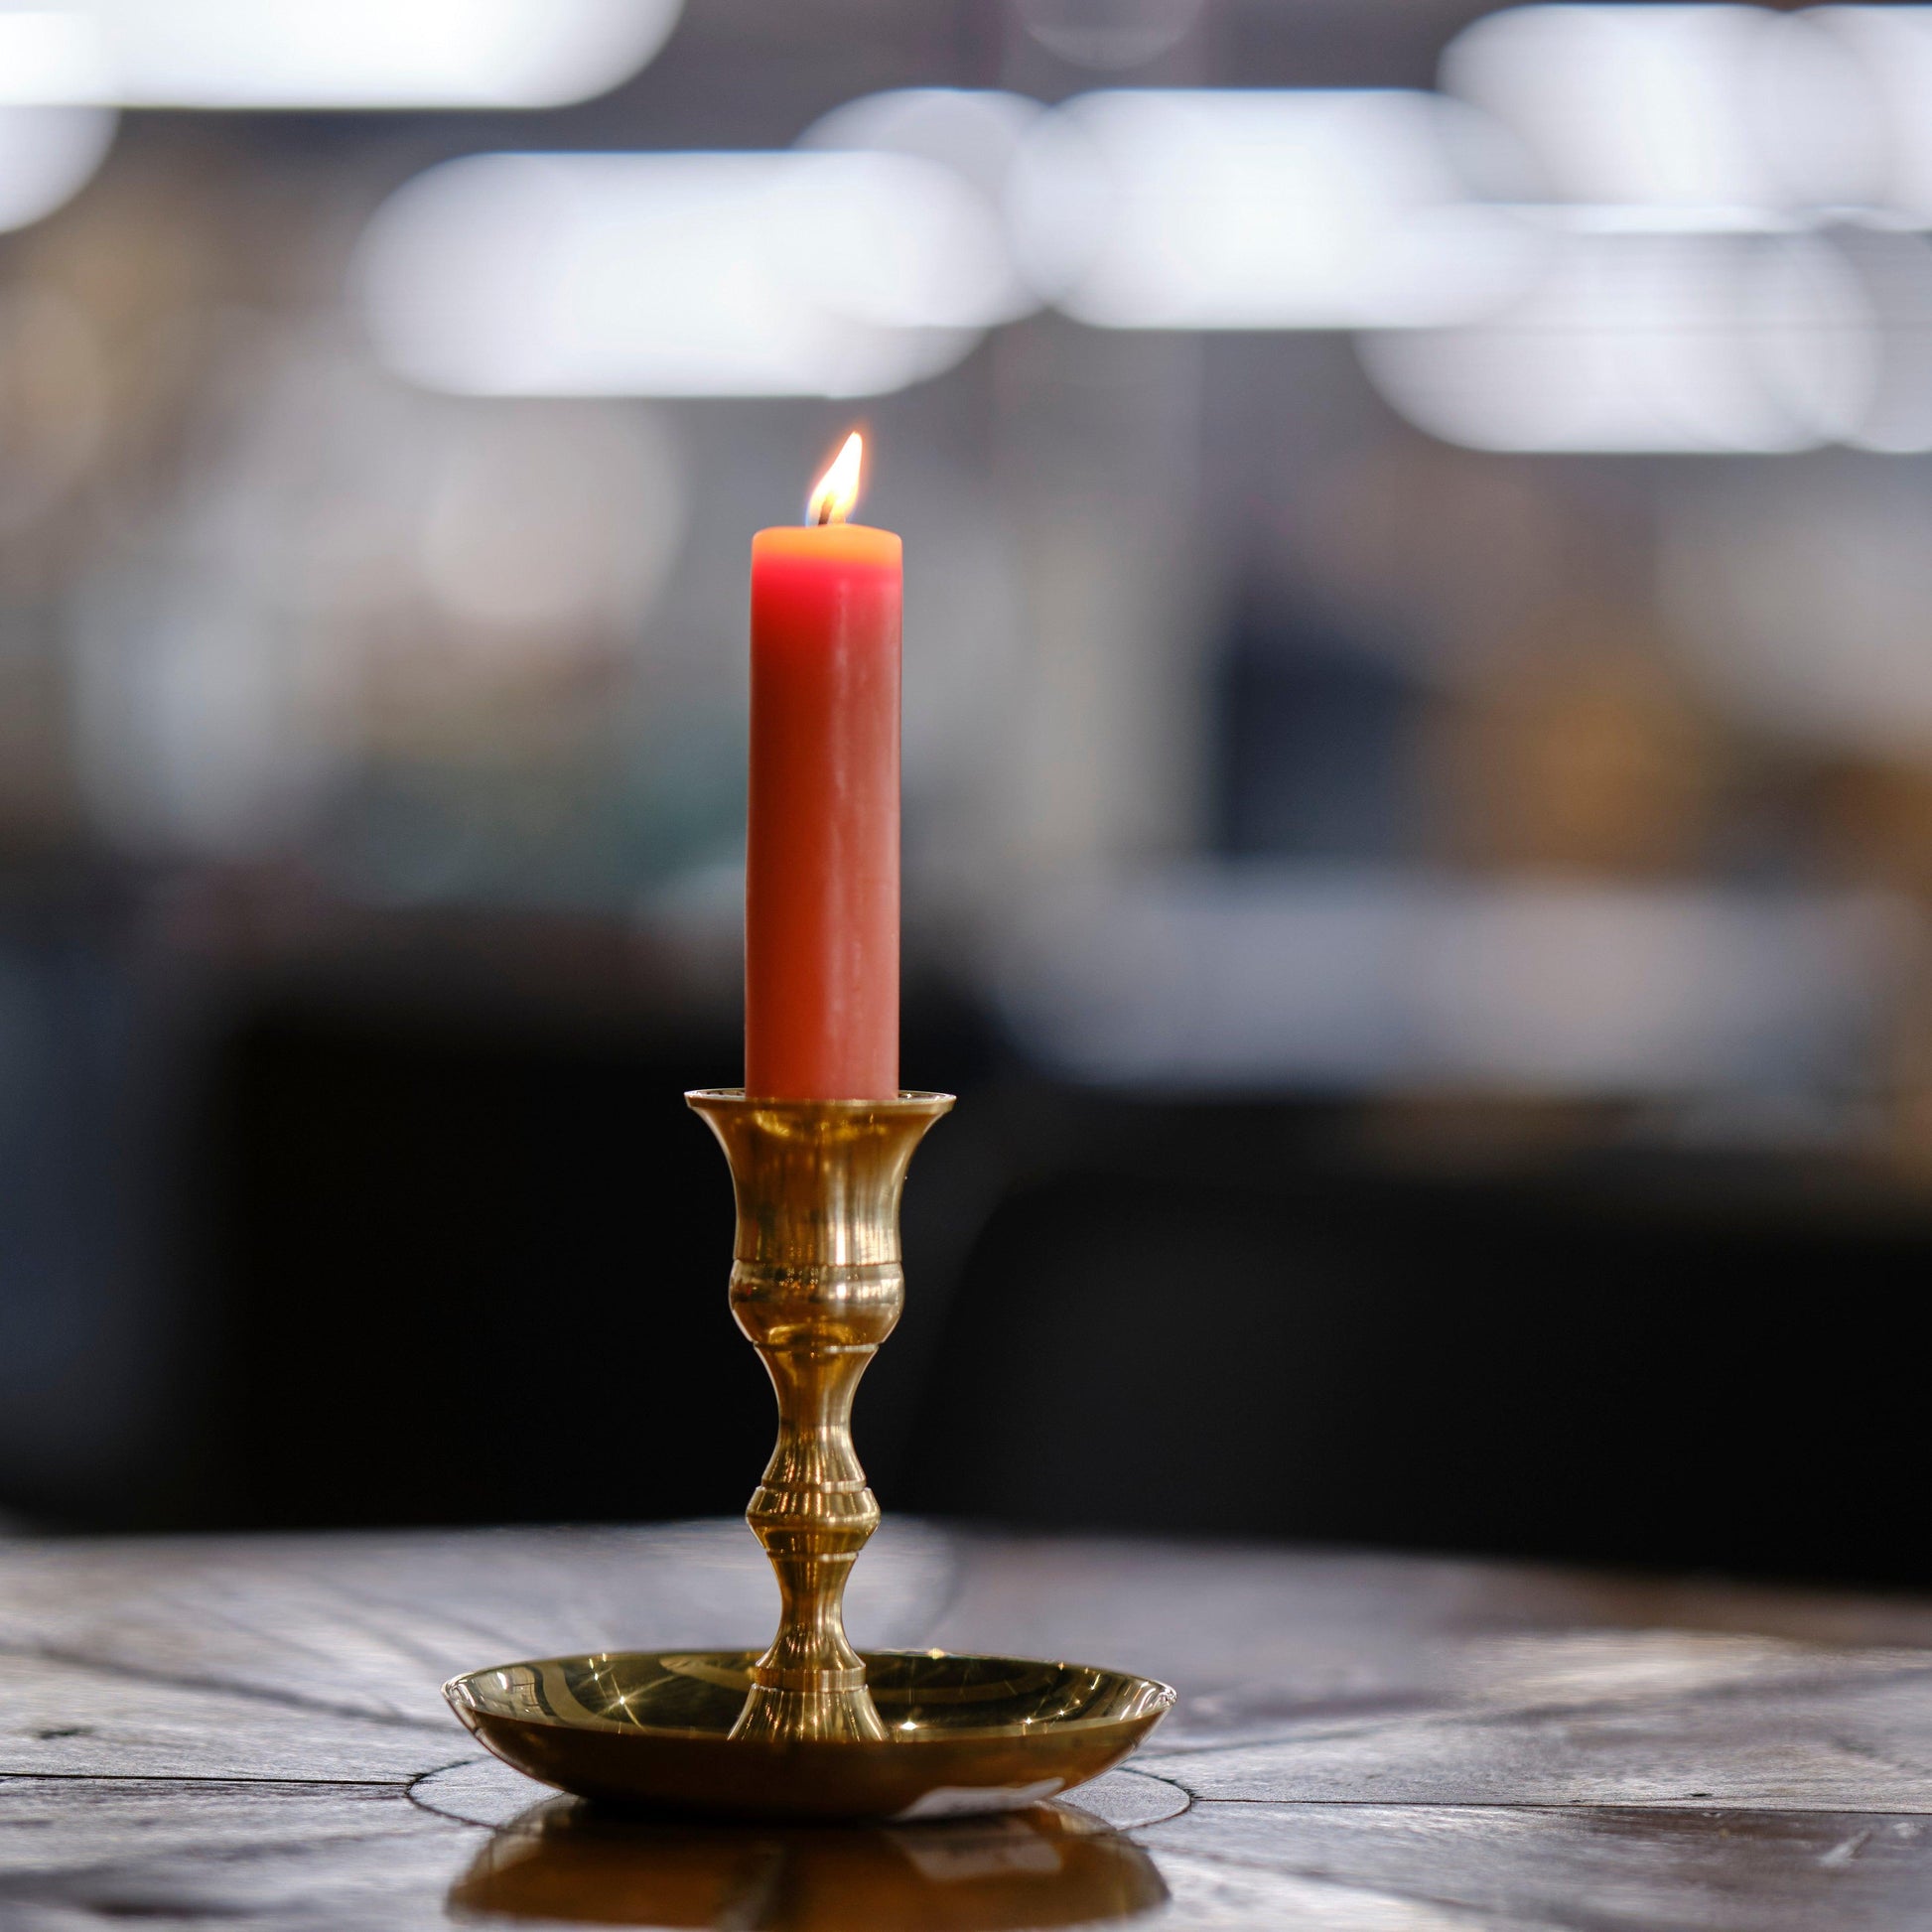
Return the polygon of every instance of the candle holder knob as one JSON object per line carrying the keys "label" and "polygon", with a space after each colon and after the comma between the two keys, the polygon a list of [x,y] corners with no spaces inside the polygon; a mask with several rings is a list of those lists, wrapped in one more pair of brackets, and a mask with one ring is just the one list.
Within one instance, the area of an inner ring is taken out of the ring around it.
{"label": "candle holder knob", "polygon": [[880,1512],[854,1449],[850,1415],[858,1381],[898,1318],[904,1296],[897,1212],[906,1169],[925,1131],[954,1104],[951,1095],[912,1092],[878,1101],[756,1100],[737,1090],[699,1090],[685,1096],[722,1144],[731,1169],[738,1211],[730,1305],[739,1326],[764,1360],[780,1414],[776,1447],[746,1514],[775,1572],[781,1598],[780,1626],[770,1647],[751,1666],[752,1689],[732,1736],[763,1740],[883,1740],[888,1734],[867,1686],[866,1665],[845,1637],[842,1604],[850,1568],[880,1522]]}

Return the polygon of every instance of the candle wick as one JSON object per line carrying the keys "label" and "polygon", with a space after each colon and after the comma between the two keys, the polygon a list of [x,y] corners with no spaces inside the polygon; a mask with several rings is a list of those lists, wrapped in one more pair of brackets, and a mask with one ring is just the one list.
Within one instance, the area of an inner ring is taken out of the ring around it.
{"label": "candle wick", "polygon": [[816,520],[819,527],[826,526],[833,520],[833,505],[829,500],[821,506]]}

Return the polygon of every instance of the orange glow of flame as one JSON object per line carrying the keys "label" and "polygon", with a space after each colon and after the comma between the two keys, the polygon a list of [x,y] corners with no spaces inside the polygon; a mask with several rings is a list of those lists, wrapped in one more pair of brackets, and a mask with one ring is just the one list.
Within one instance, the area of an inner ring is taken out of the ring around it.
{"label": "orange glow of flame", "polygon": [[807,522],[817,524],[845,521],[856,504],[860,487],[863,442],[861,434],[855,430],[847,439],[830,466],[814,487],[808,500]]}

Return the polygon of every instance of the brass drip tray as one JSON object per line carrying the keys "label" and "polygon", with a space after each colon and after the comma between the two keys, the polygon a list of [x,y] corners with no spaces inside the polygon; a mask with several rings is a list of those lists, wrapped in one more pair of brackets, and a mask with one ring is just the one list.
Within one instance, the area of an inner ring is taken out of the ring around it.
{"label": "brass drip tray", "polygon": [[733,1736],[748,1709],[757,1651],[603,1653],[511,1664],[455,1678],[444,1691],[462,1723],[495,1755],[533,1778],[577,1795],[624,1807],[769,1817],[911,1819],[1007,1810],[1050,1798],[1120,1762],[1171,1706],[1175,1693],[1153,1680],[1074,1664],[936,1652],[863,1652],[868,1688],[884,1728],[884,1738]]}

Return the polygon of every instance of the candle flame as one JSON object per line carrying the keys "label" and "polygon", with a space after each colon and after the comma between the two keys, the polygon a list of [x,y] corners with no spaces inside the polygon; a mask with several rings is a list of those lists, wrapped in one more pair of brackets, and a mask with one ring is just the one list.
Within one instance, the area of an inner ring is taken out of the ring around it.
{"label": "candle flame", "polygon": [[814,487],[808,500],[807,522],[817,524],[845,521],[856,504],[859,492],[863,446],[862,435],[855,430],[847,439],[830,466]]}

